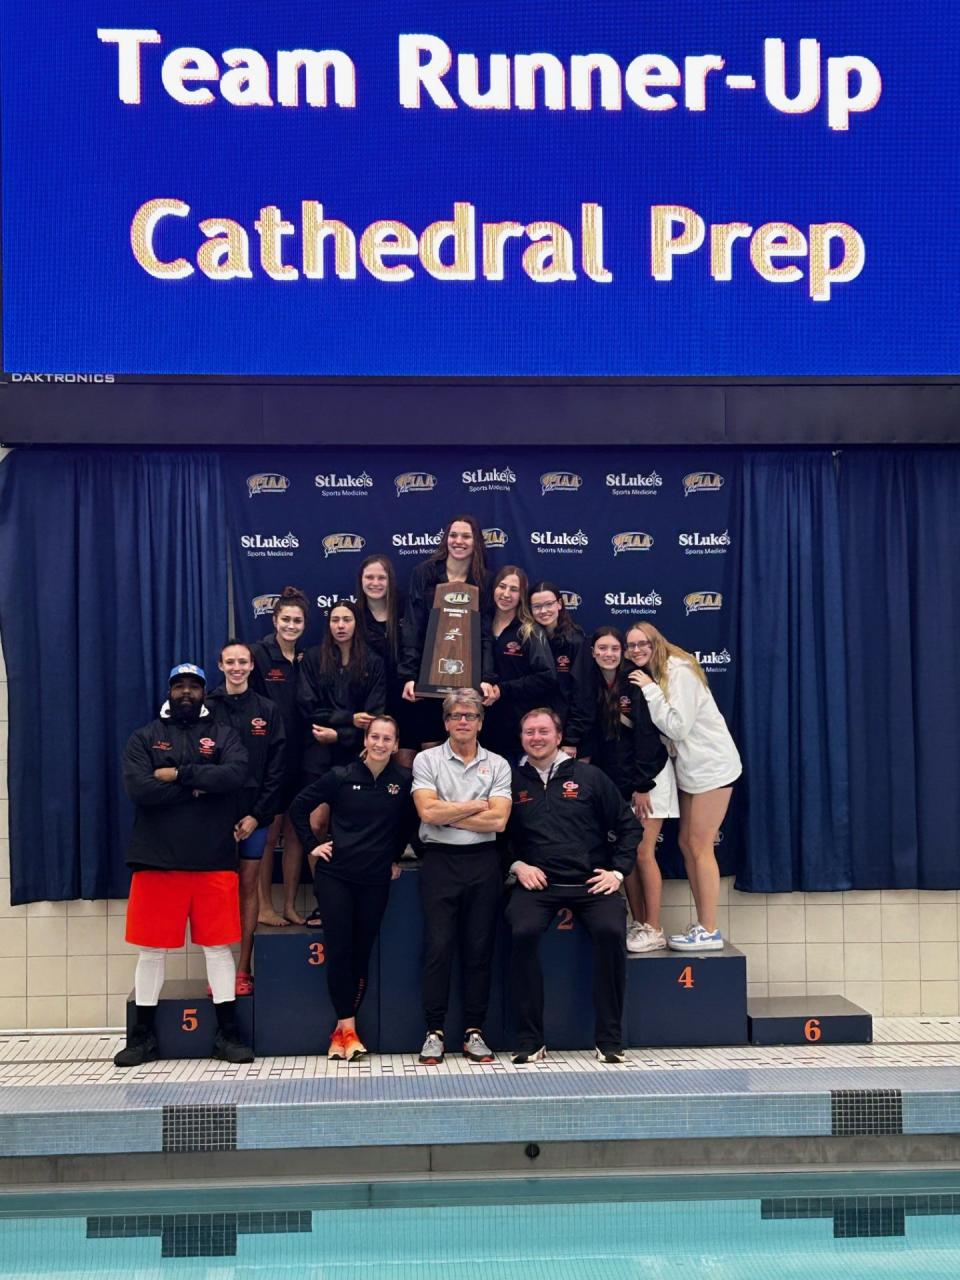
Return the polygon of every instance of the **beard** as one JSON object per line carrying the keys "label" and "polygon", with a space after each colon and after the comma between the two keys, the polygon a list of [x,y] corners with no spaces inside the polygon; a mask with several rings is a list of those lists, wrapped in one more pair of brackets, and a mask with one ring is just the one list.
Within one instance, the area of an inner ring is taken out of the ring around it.
{"label": "beard", "polygon": [[193,724],[199,721],[202,708],[202,702],[195,702],[170,701],[171,718],[176,722],[182,724]]}

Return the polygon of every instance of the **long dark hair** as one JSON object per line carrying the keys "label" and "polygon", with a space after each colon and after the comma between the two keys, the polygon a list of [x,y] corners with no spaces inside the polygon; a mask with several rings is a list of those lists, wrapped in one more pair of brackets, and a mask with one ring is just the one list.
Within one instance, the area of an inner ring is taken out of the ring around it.
{"label": "long dark hair", "polygon": [[527,596],[528,609],[533,617],[531,602],[533,595],[542,592],[549,592],[554,595],[560,605],[556,626],[557,632],[566,637],[571,637],[581,632],[581,630],[571,617],[569,611],[564,603],[561,590],[551,581],[541,581],[530,586]]}
{"label": "long dark hair", "polygon": [[[355,621],[355,630],[350,645],[350,656],[346,666],[351,680],[363,679],[366,675],[367,669],[368,648],[365,637],[363,622],[358,605],[347,599],[335,601],[330,611],[343,608],[349,610],[353,614]],[[334,678],[341,666],[340,649],[332,635],[328,620],[327,628],[320,643],[320,670],[323,677]]]}
{"label": "long dark hair", "polygon": [[450,529],[453,523],[459,522],[466,523],[470,526],[474,539],[474,545],[467,580],[473,584],[481,587],[485,584],[487,573],[483,535],[476,518],[470,514],[457,514],[450,518],[444,528],[440,544],[436,552],[427,561],[445,564],[449,554],[448,543]]}
{"label": "long dark hair", "polygon": [[381,564],[385,570],[388,584],[386,598],[387,609],[386,628],[386,638],[388,655],[395,660],[398,653],[398,594],[396,577],[392,562],[387,555],[374,554],[365,558],[361,563],[358,570],[356,596],[362,622],[365,632],[374,620],[362,586],[363,572],[372,564]]}
{"label": "long dark hair", "polygon": [[607,625],[596,628],[588,640],[592,650],[599,638],[612,637],[618,640],[621,650],[621,659],[612,681],[608,684],[602,671],[594,659],[594,668],[596,676],[597,702],[605,739],[609,740],[618,737],[620,724],[619,692],[620,676],[624,663],[625,644],[623,635],[617,627]]}

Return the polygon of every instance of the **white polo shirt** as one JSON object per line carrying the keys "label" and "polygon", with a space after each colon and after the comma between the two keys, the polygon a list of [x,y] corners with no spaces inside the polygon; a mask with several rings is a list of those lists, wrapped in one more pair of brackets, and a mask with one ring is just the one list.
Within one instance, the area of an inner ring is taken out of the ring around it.
{"label": "white polo shirt", "polygon": [[[439,746],[422,751],[414,758],[412,790],[432,790],[441,801],[454,802],[497,797],[512,798],[512,776],[510,766],[505,759],[478,744],[476,756],[467,764],[455,753],[448,740]],[[419,834],[422,841],[462,846],[493,842],[496,838],[495,833],[477,833],[453,827],[420,822]]]}

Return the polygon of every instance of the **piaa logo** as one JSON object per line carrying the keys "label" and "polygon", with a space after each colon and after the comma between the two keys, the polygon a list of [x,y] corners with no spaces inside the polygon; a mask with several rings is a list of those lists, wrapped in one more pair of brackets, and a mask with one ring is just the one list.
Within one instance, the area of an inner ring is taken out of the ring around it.
{"label": "piaa logo", "polygon": [[567,471],[554,471],[541,474],[540,481],[543,496],[550,492],[576,492],[582,487],[583,481],[581,475]]}
{"label": "piaa logo", "polygon": [[611,540],[615,556],[625,552],[636,551],[648,551],[654,546],[654,538],[647,533],[640,531],[626,531],[615,534]]}
{"label": "piaa logo", "polygon": [[258,617],[272,614],[279,598],[279,594],[268,594],[258,596],[253,598],[252,602],[254,617]]}
{"label": "piaa logo", "polygon": [[437,479],[434,475],[424,472],[412,472],[399,474],[394,479],[394,483],[398,497],[408,493],[418,493],[429,492],[435,489],[437,485]]}
{"label": "piaa logo", "polygon": [[692,613],[704,611],[718,611],[722,609],[723,599],[722,593],[715,591],[699,591],[688,593],[684,598],[685,611],[688,616]]}
{"label": "piaa logo", "polygon": [[329,534],[323,538],[322,543],[325,558],[335,554],[346,553],[359,553],[365,545],[365,540],[361,535],[354,533],[341,533]]}
{"label": "piaa logo", "polygon": [[577,610],[582,604],[582,596],[578,593],[571,591],[561,590],[560,595],[561,600],[565,608],[569,610]]}
{"label": "piaa logo", "polygon": [[490,549],[496,549],[505,547],[509,540],[508,536],[504,530],[498,527],[482,529],[482,534],[485,548]]}
{"label": "piaa logo", "polygon": [[469,605],[471,600],[470,593],[463,591],[450,591],[443,594],[444,603],[451,605],[458,606]]}
{"label": "piaa logo", "polygon": [[718,492],[724,483],[724,478],[718,473],[710,471],[701,471],[687,474],[682,481],[685,497],[695,493],[704,492]]}
{"label": "piaa logo", "polygon": [[262,473],[248,476],[246,481],[250,498],[263,494],[283,494],[290,488],[290,481],[287,476],[277,473]]}

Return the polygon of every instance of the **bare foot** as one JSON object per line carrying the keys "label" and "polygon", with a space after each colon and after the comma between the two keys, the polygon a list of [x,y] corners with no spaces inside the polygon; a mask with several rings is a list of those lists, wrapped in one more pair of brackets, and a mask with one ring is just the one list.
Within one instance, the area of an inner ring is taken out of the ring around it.
{"label": "bare foot", "polygon": [[279,914],[271,907],[265,907],[260,910],[258,917],[258,924],[277,927],[284,927],[290,922]]}
{"label": "bare foot", "polygon": [[305,924],[305,918],[298,913],[294,907],[284,907],[284,913],[285,919],[284,923],[289,923],[301,926]]}

